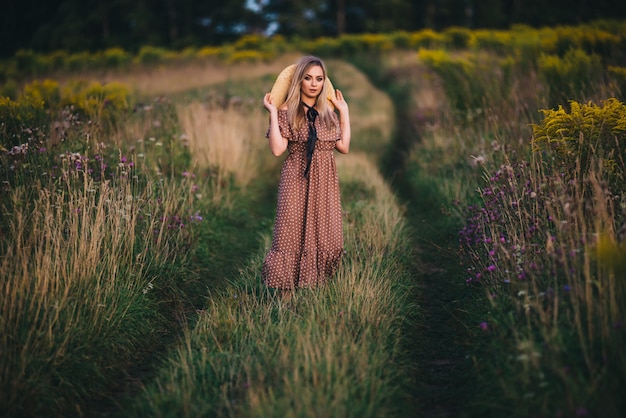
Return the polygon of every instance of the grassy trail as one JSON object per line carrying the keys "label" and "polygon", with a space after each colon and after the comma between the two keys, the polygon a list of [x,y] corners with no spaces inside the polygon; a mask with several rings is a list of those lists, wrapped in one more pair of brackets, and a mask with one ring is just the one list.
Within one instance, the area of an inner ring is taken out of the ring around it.
{"label": "grassy trail", "polygon": [[472,411],[473,397],[477,390],[471,354],[476,340],[475,329],[472,329],[472,319],[477,313],[475,289],[468,288],[464,282],[464,273],[458,250],[458,231],[460,227],[446,212],[450,202],[446,202],[437,188],[439,179],[411,164],[407,158],[420,139],[421,123],[415,121],[415,103],[411,101],[411,95],[415,93],[415,79],[419,85],[421,97],[436,97],[437,92],[427,90],[430,83],[420,81],[420,71],[415,72],[411,67],[401,68],[394,73],[382,73],[381,67],[371,67],[371,62],[357,60],[356,65],[367,73],[374,84],[389,94],[394,103],[395,129],[393,139],[381,163],[384,176],[406,209],[405,217],[411,231],[411,241],[417,255],[413,267],[417,301],[420,310],[413,328],[406,331],[414,363],[415,405],[420,417],[433,418],[474,416]]}
{"label": "grassy trail", "polygon": [[[218,354],[231,357],[229,365],[221,372],[221,359],[211,373],[228,373],[241,385],[253,385],[250,381],[276,378],[273,373],[253,363],[236,366],[242,358],[266,358],[261,345],[269,344],[268,335],[256,336],[256,327],[267,327],[266,334],[273,334],[282,329],[310,327],[311,322],[345,312],[340,304],[363,303],[344,286],[310,296],[321,306],[312,305],[310,300],[300,298],[294,308],[297,312],[297,318],[284,317],[285,312],[277,311],[256,284],[250,288],[250,275],[256,280],[260,253],[260,237],[271,233],[277,179],[256,178],[245,194],[237,195],[236,209],[218,213],[204,225],[198,239],[203,242],[195,257],[196,267],[213,294],[207,307],[194,306],[195,312],[189,310],[179,329],[188,329],[186,335],[172,335],[169,343],[155,348],[155,355],[148,356],[144,362],[129,369],[128,383],[113,395],[114,402],[104,409],[98,404],[99,416],[140,416],[146,413],[168,416],[172,414],[192,415],[200,412],[189,407],[209,408],[220,415],[262,415],[268,411],[267,401],[280,403],[274,414],[284,411],[300,416],[315,416],[325,409],[302,409],[281,403],[294,395],[277,388],[278,393],[253,393],[248,399],[223,378],[197,375],[198,371],[217,360],[199,358],[198,349],[217,343]],[[411,319],[402,326],[403,351],[410,357],[403,360],[403,395],[385,385],[388,378],[384,376],[379,390],[397,400],[394,408],[388,402],[379,400],[361,411],[367,416],[380,416],[381,411],[403,416],[444,417],[468,416],[466,405],[472,393],[471,361],[469,357],[471,333],[465,326],[464,314],[471,296],[463,284],[462,273],[455,250],[455,227],[441,211],[441,200],[425,175],[417,172],[408,173],[402,157],[417,134],[406,120],[410,111],[399,103],[394,107],[382,92],[361,88],[369,84],[364,75],[345,63],[332,62],[335,83],[355,95],[352,114],[360,114],[356,124],[356,153],[338,160],[344,180],[342,190],[344,205],[350,212],[359,209],[384,185],[375,186],[369,181],[379,182],[376,172],[359,179],[345,179],[372,169],[370,165],[349,167],[362,158],[359,153],[379,156],[387,149],[387,158],[383,163],[386,176],[407,209],[404,215],[411,231],[412,260],[400,255],[398,272],[411,272],[408,299],[403,300],[404,316]],[[238,331],[226,341],[222,335],[234,323],[249,323],[251,328],[245,332],[249,344],[260,344],[249,354],[249,347],[229,346],[238,335]],[[355,257],[341,275],[353,284],[373,292],[359,277],[372,268]],[[233,295],[241,297],[240,307],[268,314],[268,323],[262,318],[249,318],[247,311],[232,311]],[[270,359],[272,369],[288,370],[293,359]],[[309,328],[303,338],[308,341],[317,341],[319,331]],[[351,319],[353,326],[360,328],[362,314],[357,311]],[[301,340],[281,342],[297,352]],[[383,140],[390,137],[393,124],[396,128],[393,142]],[[337,342],[345,346],[341,332],[348,331],[340,328]],[[349,364],[358,359],[347,355],[343,360]],[[173,389],[184,382],[192,383],[190,387]],[[336,386],[343,384],[344,376],[338,375]],[[355,244],[363,239],[355,229]],[[318,374],[304,366],[303,374]],[[216,383],[223,388],[210,395]],[[292,384],[303,385],[296,375]],[[362,271],[348,272],[355,268],[367,269]],[[307,405],[312,399],[300,399]],[[241,402],[250,404],[242,410]],[[346,408],[341,402],[334,407]],[[306,355],[322,356],[321,352]],[[188,405],[175,406],[179,401]],[[330,360],[320,357],[322,363]]]}

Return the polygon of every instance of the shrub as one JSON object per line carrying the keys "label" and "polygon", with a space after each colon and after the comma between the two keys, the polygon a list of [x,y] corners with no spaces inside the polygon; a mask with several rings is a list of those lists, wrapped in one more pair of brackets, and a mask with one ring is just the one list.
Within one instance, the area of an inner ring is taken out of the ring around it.
{"label": "shrub", "polygon": [[112,123],[118,117],[126,110],[130,107],[130,91],[127,86],[117,82],[108,83],[103,85],[97,82],[88,83],[79,81],[72,83],[65,87],[62,93],[62,105],[73,107],[76,111],[94,122],[108,124]]}
{"label": "shrub", "polygon": [[130,54],[121,48],[109,48],[103,52],[101,57],[103,64],[105,68],[110,68],[117,69],[126,67],[130,63],[132,59]]}
{"label": "shrub", "polygon": [[403,49],[409,49],[411,45],[411,33],[404,31],[397,31],[390,34],[391,41],[396,48]]}
{"label": "shrub", "polygon": [[316,55],[329,57],[338,56],[347,51],[343,49],[349,46],[348,40],[339,41],[341,40],[337,38],[321,37],[314,40],[301,42],[301,49]]}
{"label": "shrub", "polygon": [[507,31],[483,30],[474,30],[471,46],[479,49],[483,49],[498,54],[505,55],[510,52],[510,47],[513,36],[511,32]]}
{"label": "shrub", "polygon": [[450,27],[445,30],[443,34],[447,37],[447,42],[452,48],[459,49],[466,49],[470,44],[472,37],[472,33],[469,29],[460,27]]}
{"label": "shrub", "polygon": [[503,59],[486,54],[469,54],[453,57],[445,51],[420,49],[418,56],[421,61],[441,77],[443,81],[442,85],[451,108],[459,113],[464,117],[470,117],[480,113],[486,104],[500,103],[507,97],[511,84],[511,78],[513,61],[509,58]]}
{"label": "shrub", "polygon": [[48,120],[48,116],[44,108],[44,104],[42,99],[28,96],[20,98],[16,101],[6,97],[0,97],[0,148],[4,151],[9,151],[15,146],[21,146],[28,143],[33,137],[33,130],[37,128],[46,127]]}
{"label": "shrub", "polygon": [[263,50],[267,42],[266,38],[262,36],[254,34],[249,35],[245,35],[240,38],[233,44],[233,48],[237,51],[248,50],[254,50],[259,51]]}
{"label": "shrub", "polygon": [[571,49],[561,59],[558,55],[542,54],[539,58],[538,65],[539,71],[549,90],[550,104],[564,103],[568,100],[573,99],[583,100],[591,93],[600,80],[603,74],[603,70],[600,57],[596,55],[589,55],[580,49]]}
{"label": "shrub", "polygon": [[216,57],[220,55],[221,48],[219,47],[206,46],[199,49],[196,54],[197,57],[202,59],[207,58],[212,58]]}
{"label": "shrub", "polygon": [[410,45],[411,49],[428,48],[439,48],[445,46],[446,40],[445,36],[434,31],[430,29],[425,29],[411,34]]}
{"label": "shrub", "polygon": [[573,176],[579,184],[583,184],[592,168],[600,164],[605,176],[614,192],[618,193],[626,187],[626,105],[616,99],[608,99],[599,106],[592,103],[582,104],[574,101],[570,102],[571,111],[567,112],[561,105],[557,110],[542,110],[545,119],[539,124],[533,126],[534,135],[533,146],[535,151],[545,150],[554,151],[553,155],[562,172],[568,177]]}
{"label": "shrub", "polygon": [[11,99],[16,100],[18,96],[19,88],[17,83],[14,79],[10,79],[0,86],[0,97],[7,97]]}
{"label": "shrub", "polygon": [[167,51],[163,48],[156,47],[152,46],[143,46],[139,51],[136,58],[139,63],[142,64],[148,65],[161,63],[165,61],[167,56]]}
{"label": "shrub", "polygon": [[47,56],[47,60],[49,61],[51,69],[56,70],[62,70],[66,68],[69,55],[68,51],[64,50],[58,50],[53,52]]}
{"label": "shrub", "polygon": [[81,51],[83,52],[73,53],[67,57],[67,69],[71,71],[83,71],[91,68],[95,68],[97,61],[92,54],[87,51]]}
{"label": "shrub", "polygon": [[18,50],[15,55],[15,63],[17,72],[22,75],[39,75],[49,70],[49,65],[42,57],[42,56],[31,50]]}
{"label": "shrub", "polygon": [[24,87],[24,96],[30,97],[36,100],[42,100],[45,108],[59,108],[61,100],[59,83],[53,80],[46,79],[44,80],[36,80]]}

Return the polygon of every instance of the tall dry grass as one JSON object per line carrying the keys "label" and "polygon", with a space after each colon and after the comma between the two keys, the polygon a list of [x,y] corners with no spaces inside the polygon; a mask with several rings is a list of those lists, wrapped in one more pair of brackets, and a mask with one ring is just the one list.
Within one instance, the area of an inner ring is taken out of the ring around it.
{"label": "tall dry grass", "polygon": [[[168,286],[158,271],[179,256],[185,232],[171,219],[190,211],[185,198],[189,191],[188,187],[153,183],[141,189],[133,179],[96,182],[85,172],[77,172],[64,166],[62,181],[56,184],[37,183],[16,187],[2,208],[8,228],[2,242],[3,255],[0,259],[1,280],[0,320],[0,368],[1,384],[0,405],[3,416],[34,416],[76,413],[82,399],[102,389],[112,377],[118,376],[138,348],[151,338],[158,311],[150,291]],[[26,195],[32,196],[31,188],[36,189],[35,198],[27,201]]]}
{"label": "tall dry grass", "polygon": [[[505,165],[490,179],[482,191],[486,211],[469,219],[465,231],[474,229],[477,240],[471,245],[473,257],[476,262],[472,280],[482,282],[487,286],[492,314],[484,320],[497,338],[500,349],[510,353],[511,357],[498,357],[494,365],[502,372],[516,374],[517,380],[501,379],[505,399],[521,405],[516,417],[534,413],[545,416],[561,413],[574,414],[578,411],[602,409],[607,416],[619,416],[623,404],[617,394],[623,386],[619,381],[626,372],[626,364],[621,355],[625,335],[621,330],[626,308],[626,290],[622,283],[624,247],[619,244],[620,219],[626,199],[623,193],[614,194],[606,186],[604,171],[597,165],[590,170],[582,183],[570,180],[544,160],[537,158],[528,163]],[[527,398],[536,398],[542,403],[524,403]]]}
{"label": "tall dry grass", "polygon": [[216,177],[217,190],[213,195],[213,199],[221,199],[224,186],[232,176],[236,184],[244,188],[262,171],[268,160],[267,145],[264,135],[267,128],[267,118],[262,108],[258,107],[242,110],[231,106],[226,108],[210,105],[205,105],[199,102],[194,102],[189,104],[178,106],[177,111],[181,127],[187,138],[194,165],[201,169],[212,171]]}

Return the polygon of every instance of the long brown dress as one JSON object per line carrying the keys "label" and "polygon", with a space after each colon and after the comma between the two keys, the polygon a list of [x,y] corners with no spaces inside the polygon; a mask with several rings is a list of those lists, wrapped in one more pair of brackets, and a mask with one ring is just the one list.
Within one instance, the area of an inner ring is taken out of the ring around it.
{"label": "long brown dress", "polygon": [[[315,123],[318,138],[313,155],[308,178],[304,177],[308,131],[306,124],[296,131],[290,127],[286,110],[278,110],[279,128],[282,136],[288,140],[288,155],[284,161],[279,184],[277,210],[271,249],[265,257],[262,273],[264,283],[269,287],[286,289],[316,286],[326,281],[336,270],[343,252],[342,215],[338,179],[334,156],[335,142],[342,137],[340,130],[330,131],[318,117]],[[333,112],[335,122],[337,117]]]}

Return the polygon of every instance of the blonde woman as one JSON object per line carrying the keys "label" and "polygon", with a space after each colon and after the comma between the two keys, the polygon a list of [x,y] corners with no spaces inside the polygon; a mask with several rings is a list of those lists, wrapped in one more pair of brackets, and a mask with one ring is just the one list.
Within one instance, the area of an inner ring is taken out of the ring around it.
{"label": "blonde woman", "polygon": [[349,109],[341,91],[334,89],[328,77],[325,65],[320,58],[305,55],[298,63],[286,68],[279,76],[271,92],[264,96],[263,104],[271,116],[267,136],[270,150],[276,157],[288,152],[282,168],[278,192],[277,210],[271,249],[265,257],[262,274],[264,283],[269,287],[278,289],[287,299],[296,288],[317,286],[325,282],[337,270],[343,251],[342,218],[339,185],[334,156],[334,151],[348,154],[351,136]]}

